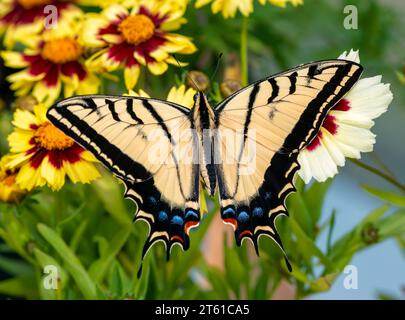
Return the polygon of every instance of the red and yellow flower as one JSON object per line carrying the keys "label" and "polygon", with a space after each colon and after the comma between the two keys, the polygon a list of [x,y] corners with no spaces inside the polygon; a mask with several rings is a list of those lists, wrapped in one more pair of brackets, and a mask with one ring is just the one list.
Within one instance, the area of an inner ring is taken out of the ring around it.
{"label": "red and yellow flower", "polygon": [[63,91],[63,96],[68,97],[74,94],[90,94],[97,93],[99,85],[99,80],[94,73],[89,71],[85,65],[83,56],[84,52],[84,47],[79,41],[77,34],[81,24],[75,23],[66,23],[60,22],[55,29],[45,31],[40,35],[32,36],[36,41],[26,47],[23,52],[9,51],[3,51],[1,54],[7,66],[13,68],[24,68],[22,70],[10,75],[7,79],[12,83],[11,87],[19,97],[31,94],[39,101],[48,106],[54,102],[60,95]]}
{"label": "red and yellow flower", "polygon": [[7,155],[0,158],[0,202],[8,202],[12,203],[17,202],[25,195],[25,191],[21,190],[17,184],[16,181],[17,170],[6,169],[6,164],[9,160],[9,156]]}
{"label": "red and yellow flower", "polygon": [[34,108],[34,112],[17,109],[14,115],[13,124],[15,128],[8,138],[11,153],[7,164],[7,168],[12,169],[18,168],[19,170],[15,178],[18,185],[23,189],[30,190],[37,186],[42,186],[47,185],[54,190],[58,190],[64,185],[66,174],[72,182],[88,183],[99,177],[99,173],[94,164],[96,160],[91,153],[85,150],[55,127],[46,119],[46,112],[47,108],[40,104]]}
{"label": "red and yellow flower", "polygon": [[24,41],[28,39],[31,34],[41,32],[45,26],[44,22],[46,18],[51,12],[44,10],[46,6],[51,5],[56,15],[53,21],[57,21],[74,18],[81,14],[82,12],[75,4],[80,1],[70,0],[72,1],[64,0],[2,0],[0,3],[0,34],[5,33],[4,39],[4,43],[7,48],[12,47],[16,41]]}
{"label": "red and yellow flower", "polygon": [[127,89],[132,89],[135,85],[140,73],[140,66],[145,66],[153,75],[159,75],[165,72],[170,64],[178,65],[176,61],[171,55],[175,53],[184,54],[192,54],[196,49],[190,39],[178,34],[168,32],[177,29],[186,21],[183,17],[186,5],[180,5],[172,1],[138,1],[129,10],[121,5],[113,5],[105,9],[99,14],[89,14],[84,26],[82,36],[83,41],[87,46],[100,49],[86,63],[92,69],[110,72],[119,68],[124,68],[124,76]]}

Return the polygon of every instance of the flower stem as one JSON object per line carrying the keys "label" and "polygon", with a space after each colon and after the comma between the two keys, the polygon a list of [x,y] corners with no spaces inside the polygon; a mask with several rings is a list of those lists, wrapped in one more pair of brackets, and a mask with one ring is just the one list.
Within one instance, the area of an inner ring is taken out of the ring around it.
{"label": "flower stem", "polygon": [[393,177],[383,172],[378,169],[368,165],[356,159],[349,158],[350,161],[356,165],[380,177],[398,188],[403,192],[405,192],[405,185],[402,184]]}
{"label": "flower stem", "polygon": [[247,53],[248,25],[248,17],[243,16],[242,19],[241,33],[240,42],[240,49],[241,71],[241,82],[242,86],[246,86],[248,83],[248,60]]}

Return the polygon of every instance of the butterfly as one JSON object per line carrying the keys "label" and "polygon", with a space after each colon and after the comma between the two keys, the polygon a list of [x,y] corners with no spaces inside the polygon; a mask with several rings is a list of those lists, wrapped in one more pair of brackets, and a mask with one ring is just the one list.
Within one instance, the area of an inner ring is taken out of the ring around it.
{"label": "butterfly", "polygon": [[351,88],[359,79],[363,68],[357,63],[344,60],[325,60],[302,65],[256,82],[234,93],[215,107],[211,107],[204,92],[196,92],[192,109],[167,101],[139,97],[92,95],[72,97],[58,102],[48,110],[47,117],[50,122],[90,152],[116,176],[123,181],[125,188],[125,197],[132,199],[137,205],[135,220],[145,220],[149,225],[150,229],[142,254],[142,259],[154,243],[161,241],[165,244],[168,259],[173,245],[178,244],[186,251],[190,244],[189,231],[200,224],[200,188],[205,188],[211,196],[218,195],[222,220],[234,229],[237,246],[245,239],[251,239],[258,254],[258,240],[261,235],[267,235],[275,241],[285,254],[275,223],[277,216],[288,214],[285,204],[286,197],[295,190],[293,179],[300,167],[297,158],[298,152],[307,146],[316,136],[328,112]]}

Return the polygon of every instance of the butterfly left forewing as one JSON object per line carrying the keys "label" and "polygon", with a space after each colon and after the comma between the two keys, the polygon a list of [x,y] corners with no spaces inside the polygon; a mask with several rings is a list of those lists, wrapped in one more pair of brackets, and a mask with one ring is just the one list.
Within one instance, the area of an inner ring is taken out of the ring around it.
{"label": "butterfly left forewing", "polygon": [[[294,191],[293,179],[299,167],[297,160],[298,151],[308,145],[317,134],[328,112],[348,91],[359,78],[362,70],[361,66],[352,62],[341,60],[330,60],[304,65],[258,82],[239,91],[217,106],[216,111],[218,132],[214,150],[219,160],[216,165],[221,206],[221,214],[224,221],[234,227],[236,240],[239,245],[244,238],[251,239],[257,249],[259,235],[265,234],[271,237],[281,246],[281,241],[276,230],[275,220],[278,215],[287,213],[284,201],[288,194]],[[234,144],[227,142],[222,136],[228,136],[227,131],[235,132]]]}
{"label": "butterfly left forewing", "polygon": [[150,232],[144,248],[144,255],[155,242],[164,241],[169,255],[171,246],[177,243],[187,250],[189,244],[188,229],[198,224],[200,217],[198,200],[199,202],[198,163],[191,161],[180,161],[181,152],[188,148],[191,155],[195,150],[190,130],[189,110],[176,104],[158,100],[133,97],[99,96],[80,96],[67,99],[58,103],[48,111],[47,117],[53,124],[88,150],[110,170],[124,182],[126,188],[125,195],[137,203],[138,211],[135,218],[145,220],[150,226]]}

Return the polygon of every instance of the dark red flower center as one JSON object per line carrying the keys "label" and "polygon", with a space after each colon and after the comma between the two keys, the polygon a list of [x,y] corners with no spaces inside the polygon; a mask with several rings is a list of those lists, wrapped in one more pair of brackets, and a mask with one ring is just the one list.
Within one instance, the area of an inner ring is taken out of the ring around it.
{"label": "dark red flower center", "polygon": [[[332,115],[328,114],[325,118],[325,119],[321,127],[325,129],[334,136],[337,133],[338,129],[338,125],[336,122],[336,118]],[[342,99],[330,110],[337,111],[346,111],[350,110],[350,102],[346,99]],[[317,147],[321,145],[322,131],[319,131],[317,135],[306,148],[307,150],[312,151],[316,149]]]}

